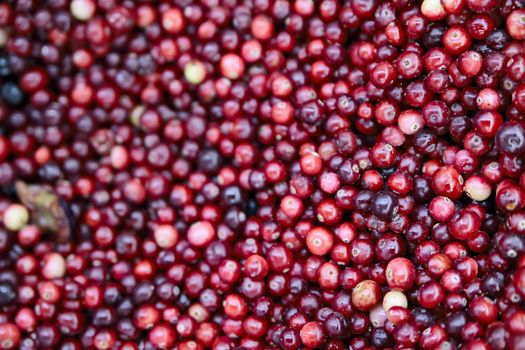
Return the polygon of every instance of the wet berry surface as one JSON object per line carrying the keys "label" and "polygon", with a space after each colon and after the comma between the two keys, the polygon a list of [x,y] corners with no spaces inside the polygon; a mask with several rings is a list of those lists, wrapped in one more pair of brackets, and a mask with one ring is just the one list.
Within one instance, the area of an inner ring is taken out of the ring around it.
{"label": "wet berry surface", "polygon": [[5,0],[0,2],[0,350],[20,349],[97,350],[306,350],[316,348],[330,350],[524,350],[525,340],[525,3],[521,0],[169,0]]}

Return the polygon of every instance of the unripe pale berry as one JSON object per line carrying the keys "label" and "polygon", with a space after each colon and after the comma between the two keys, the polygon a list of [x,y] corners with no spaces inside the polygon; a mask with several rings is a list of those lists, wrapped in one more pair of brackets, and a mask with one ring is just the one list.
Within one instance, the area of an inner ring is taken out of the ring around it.
{"label": "unripe pale berry", "polygon": [[424,0],[421,5],[421,13],[430,20],[433,21],[437,21],[443,19],[446,15],[446,13],[441,4],[441,0]]}
{"label": "unripe pale berry", "polygon": [[87,21],[93,17],[95,13],[96,9],[96,3],[92,0],[73,0],[70,5],[70,10],[73,17],[78,20],[83,21]]}
{"label": "unripe pale berry", "polygon": [[490,197],[492,189],[490,183],[482,176],[475,175],[468,178],[465,182],[464,186],[464,190],[467,195],[474,200],[479,201],[483,201]]}
{"label": "unripe pale berry", "polygon": [[196,85],[202,83],[205,79],[207,74],[205,65],[201,62],[196,60],[192,60],[187,63],[184,68],[184,76],[186,80],[192,84]]}
{"label": "unripe pale berry", "polygon": [[403,307],[405,308],[408,307],[408,301],[406,296],[403,292],[394,290],[393,290],[386,293],[383,298],[383,302],[382,304],[383,308],[387,311],[394,306]]}
{"label": "unripe pale berry", "polygon": [[12,204],[7,207],[8,208],[4,211],[2,219],[5,227],[12,231],[17,231],[26,226],[29,220],[29,212],[26,207],[20,204]]}

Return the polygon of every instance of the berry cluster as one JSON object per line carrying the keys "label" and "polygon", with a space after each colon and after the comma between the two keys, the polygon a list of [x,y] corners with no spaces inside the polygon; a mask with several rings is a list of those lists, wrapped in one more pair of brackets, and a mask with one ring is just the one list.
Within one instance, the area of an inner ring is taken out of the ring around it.
{"label": "berry cluster", "polygon": [[524,0],[6,0],[0,2],[0,350],[20,349],[167,350],[293,350],[319,348],[330,350],[414,349],[431,350],[524,350],[525,346],[525,6]]}

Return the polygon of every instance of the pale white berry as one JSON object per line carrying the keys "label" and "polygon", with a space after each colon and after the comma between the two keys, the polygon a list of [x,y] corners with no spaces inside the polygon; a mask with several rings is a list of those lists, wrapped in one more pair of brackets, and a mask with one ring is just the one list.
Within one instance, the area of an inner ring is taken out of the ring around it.
{"label": "pale white berry", "polygon": [[96,9],[96,3],[92,0],[73,0],[70,5],[70,10],[73,17],[78,20],[83,21],[87,21],[93,17],[95,13]]}
{"label": "pale white berry", "polygon": [[384,295],[383,302],[383,309],[386,311],[395,306],[407,308],[408,304],[408,302],[407,298],[403,292],[393,290],[388,292]]}
{"label": "pale white berry", "polygon": [[192,84],[196,85],[202,83],[206,77],[206,73],[207,74],[205,65],[201,62],[196,60],[192,60],[187,63],[184,68],[184,76],[187,81]]}
{"label": "pale white berry", "polygon": [[441,4],[441,0],[424,0],[421,5],[421,12],[424,16],[433,21],[439,20],[444,18],[446,15],[446,13],[444,9]]}
{"label": "pale white berry", "polygon": [[4,211],[2,219],[5,227],[9,230],[13,231],[17,231],[26,226],[29,220],[29,212],[26,207],[20,204],[12,204],[7,207],[8,208]]}

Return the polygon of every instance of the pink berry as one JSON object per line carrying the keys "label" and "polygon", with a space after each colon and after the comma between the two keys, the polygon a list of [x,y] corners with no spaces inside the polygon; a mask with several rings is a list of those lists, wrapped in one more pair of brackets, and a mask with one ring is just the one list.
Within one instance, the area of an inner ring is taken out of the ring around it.
{"label": "pink berry", "polygon": [[155,241],[160,248],[167,249],[174,247],[178,240],[178,232],[173,226],[169,225],[158,225],[154,230],[154,235]]}
{"label": "pink berry", "polygon": [[244,72],[245,66],[243,61],[238,55],[231,53],[225,55],[221,58],[220,65],[220,71],[223,76],[232,80],[237,80]]}
{"label": "pink berry", "polygon": [[64,276],[66,269],[66,265],[65,260],[61,254],[55,253],[49,253],[44,256],[42,263],[42,274],[45,278],[50,280],[60,278]]}
{"label": "pink berry", "polygon": [[216,234],[215,229],[212,224],[207,221],[200,221],[191,225],[187,233],[187,238],[189,242],[193,245],[197,247],[202,247],[207,245],[214,239]]}
{"label": "pink berry", "polygon": [[507,18],[506,23],[506,27],[508,32],[514,40],[521,40],[525,39],[525,10],[521,9],[516,9],[510,13],[510,14]]}

